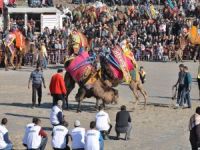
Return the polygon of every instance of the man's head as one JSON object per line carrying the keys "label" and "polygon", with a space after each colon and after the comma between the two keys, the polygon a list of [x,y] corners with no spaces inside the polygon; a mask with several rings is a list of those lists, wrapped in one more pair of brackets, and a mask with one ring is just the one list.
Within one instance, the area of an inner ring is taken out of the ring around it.
{"label": "man's head", "polygon": [[199,116],[200,114],[200,109],[199,105],[196,109],[196,112]]}
{"label": "man's head", "polygon": [[96,122],[95,121],[91,121],[90,124],[90,129],[94,129],[96,126]]}
{"label": "man's head", "polygon": [[34,117],[33,116],[32,123],[34,123],[35,124],[38,118]]}
{"label": "man's head", "polygon": [[58,100],[57,104],[58,106],[58,107],[62,108],[63,105],[63,101],[62,100]]}
{"label": "man's head", "polygon": [[79,120],[76,120],[74,123],[74,127],[79,127],[81,124]]}
{"label": "man's head", "polygon": [[63,73],[63,69],[59,69],[58,68],[57,73]]}
{"label": "man's head", "polygon": [[67,128],[69,124],[68,123],[67,121],[63,121],[62,124],[63,126]]}
{"label": "man's head", "polygon": [[104,106],[102,105],[99,106],[99,111],[104,110]]}
{"label": "man's head", "polygon": [[2,125],[6,125],[8,121],[7,118],[3,118],[1,122]]}
{"label": "man's head", "polygon": [[39,71],[41,70],[41,68],[39,64],[36,65],[36,70]]}
{"label": "man's head", "polygon": [[41,120],[39,118],[35,118],[35,123],[36,125],[40,125],[41,124]]}
{"label": "man's head", "polygon": [[124,105],[121,106],[121,111],[126,111],[126,106]]}
{"label": "man's head", "polygon": [[186,66],[184,66],[184,72],[188,72],[188,67]]}
{"label": "man's head", "polygon": [[180,71],[183,71],[184,70],[184,66],[185,65],[181,64],[179,66]]}

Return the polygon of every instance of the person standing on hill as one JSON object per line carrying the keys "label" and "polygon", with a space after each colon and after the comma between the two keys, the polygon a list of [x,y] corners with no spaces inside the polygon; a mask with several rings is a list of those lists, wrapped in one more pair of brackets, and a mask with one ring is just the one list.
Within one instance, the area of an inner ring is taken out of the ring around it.
{"label": "person standing on hill", "polygon": [[64,80],[63,75],[63,69],[58,69],[56,74],[53,75],[50,82],[50,87],[49,85],[50,92],[53,98],[53,106],[56,105],[58,100],[63,100],[63,105],[64,103],[64,101],[66,93],[66,89]]}
{"label": "person standing on hill", "polygon": [[28,89],[30,89],[30,83],[32,80],[32,108],[34,108],[36,103],[36,91],[38,95],[38,106],[40,106],[42,99],[42,82],[44,86],[45,89],[46,87],[44,77],[42,71],[41,73],[41,69],[39,65],[37,65],[35,70],[31,72],[31,73],[28,84]]}

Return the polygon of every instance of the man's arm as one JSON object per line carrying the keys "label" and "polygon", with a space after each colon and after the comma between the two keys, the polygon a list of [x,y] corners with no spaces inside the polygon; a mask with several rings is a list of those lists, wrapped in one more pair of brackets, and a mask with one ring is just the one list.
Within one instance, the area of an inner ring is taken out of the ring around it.
{"label": "man's arm", "polygon": [[39,135],[43,137],[44,138],[48,137],[47,136],[47,134],[41,127],[40,133],[39,131]]}
{"label": "man's arm", "polygon": [[127,114],[129,115],[128,122],[132,122],[131,121],[130,113]]}
{"label": "man's arm", "polygon": [[4,137],[3,137],[6,143],[8,144],[12,143],[11,142],[9,138],[8,131],[5,135],[4,133]]}
{"label": "man's arm", "polygon": [[44,88],[46,88],[45,80],[43,75],[42,73],[42,78],[41,76]]}
{"label": "man's arm", "polygon": [[28,85],[28,90],[30,88],[30,84],[32,80],[33,76],[33,74],[32,72],[29,78]]}
{"label": "man's arm", "polygon": [[178,79],[175,85],[173,86],[176,87],[177,86],[180,80],[179,73],[178,75]]}
{"label": "man's arm", "polygon": [[60,79],[60,86],[62,93],[62,94],[66,94],[66,89],[64,79]]}
{"label": "man's arm", "polygon": [[61,111],[57,114],[57,117],[60,124],[63,122],[63,115]]}

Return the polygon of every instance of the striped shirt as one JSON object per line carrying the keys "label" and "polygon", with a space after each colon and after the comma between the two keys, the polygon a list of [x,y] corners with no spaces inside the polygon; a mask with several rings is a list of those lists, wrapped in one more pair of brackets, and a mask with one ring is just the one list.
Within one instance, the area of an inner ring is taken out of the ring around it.
{"label": "striped shirt", "polygon": [[31,72],[30,79],[28,80],[32,80],[32,84],[35,85],[41,85],[43,81],[44,84],[44,80],[43,73],[37,70],[33,70],[35,71]]}

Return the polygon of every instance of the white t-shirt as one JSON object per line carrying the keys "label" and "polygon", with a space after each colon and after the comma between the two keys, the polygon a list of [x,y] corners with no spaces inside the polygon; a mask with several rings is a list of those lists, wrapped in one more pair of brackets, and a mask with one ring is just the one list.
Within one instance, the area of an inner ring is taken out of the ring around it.
{"label": "white t-shirt", "polygon": [[68,129],[65,127],[61,125],[57,125],[59,126],[55,126],[53,129],[52,133],[53,135],[52,140],[52,144],[53,148],[63,149],[66,148],[66,139],[67,141],[66,137],[68,133]]}
{"label": "white t-shirt", "polygon": [[25,129],[25,133],[23,139],[23,144],[26,144],[27,146],[27,142],[28,134],[30,130],[35,124],[34,123],[30,123],[26,125]]}
{"label": "white t-shirt", "polygon": [[108,114],[107,113],[103,111],[99,111],[96,115],[96,128],[100,131],[108,131],[110,127],[109,124],[110,120]]}
{"label": "white t-shirt", "polygon": [[53,106],[53,108],[51,110],[50,116],[50,120],[52,125],[58,125],[59,123],[59,121],[57,115],[60,111],[61,112],[63,111],[57,106]]}
{"label": "white t-shirt", "polygon": [[71,130],[70,134],[72,138],[72,149],[75,149],[84,148],[85,142],[85,129],[80,127],[78,127],[74,128],[73,130]]}
{"label": "white t-shirt", "polygon": [[88,130],[85,137],[85,150],[100,150],[100,145],[99,141],[100,137],[100,132],[96,130],[92,129],[93,130]]}
{"label": "white t-shirt", "polygon": [[7,144],[4,139],[4,136],[8,131],[5,126],[1,125],[0,126],[0,149],[4,149],[7,145]]}
{"label": "white t-shirt", "polygon": [[28,149],[38,149],[40,146],[42,138],[39,134],[39,133],[41,129],[41,127],[37,125],[36,125],[31,128],[30,129],[28,135],[27,141],[27,145]]}

